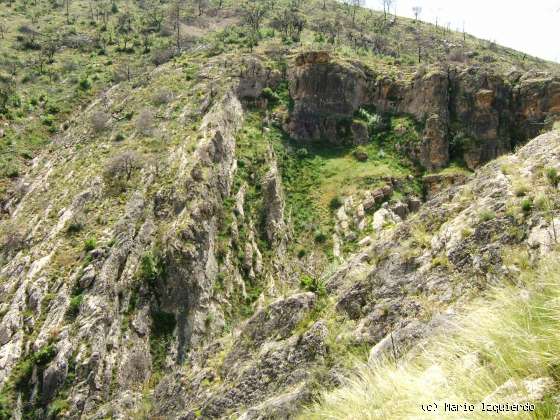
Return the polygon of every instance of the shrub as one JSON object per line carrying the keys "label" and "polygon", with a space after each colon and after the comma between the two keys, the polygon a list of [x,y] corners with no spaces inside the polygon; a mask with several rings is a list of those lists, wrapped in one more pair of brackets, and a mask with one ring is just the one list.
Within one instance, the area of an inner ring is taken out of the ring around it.
{"label": "shrub", "polygon": [[117,67],[113,70],[112,77],[113,82],[118,83],[118,82],[129,81],[133,76],[132,71],[129,65],[122,65]]}
{"label": "shrub", "polygon": [[307,149],[303,147],[304,148],[299,148],[296,152],[296,156],[300,159],[304,159],[308,157],[309,153]]}
{"label": "shrub", "polygon": [[367,122],[368,128],[370,133],[380,130],[383,124],[383,121],[380,115],[373,113],[369,113],[366,109],[360,108],[357,113],[359,117]]}
{"label": "shrub", "polygon": [[46,111],[50,114],[58,114],[60,111],[60,109],[58,105],[54,104],[49,104],[46,109]]}
{"label": "shrub", "polygon": [[37,50],[42,47],[38,41],[40,34],[37,30],[32,27],[25,24],[18,27],[18,31],[19,33],[16,37],[17,42],[19,47],[24,50]]}
{"label": "shrub", "polygon": [[532,210],[533,206],[533,200],[530,198],[526,198],[522,200],[521,204],[521,208],[524,213],[528,213]]}
{"label": "shrub", "polygon": [[69,319],[74,319],[78,316],[80,309],[80,307],[83,301],[83,294],[79,294],[75,296],[73,296],[70,300],[70,302],[65,315]]}
{"label": "shrub", "polygon": [[84,229],[85,223],[82,216],[80,215],[74,215],[70,220],[66,229],[67,234],[74,234],[79,232]]}
{"label": "shrub", "polygon": [[41,118],[41,122],[46,126],[51,127],[54,125],[55,121],[54,117],[51,115],[46,114],[48,115],[43,115]]}
{"label": "shrub", "polygon": [[367,161],[368,157],[369,157],[366,149],[362,146],[359,146],[354,150],[353,155],[357,161],[358,160],[359,162],[363,162]]}
{"label": "shrub", "polygon": [[327,238],[326,234],[321,231],[317,231],[315,234],[315,235],[314,239],[316,243],[324,243],[326,242]]}
{"label": "shrub", "polygon": [[157,66],[159,66],[168,62],[172,59],[173,59],[176,54],[176,49],[174,48],[167,48],[163,49],[157,50],[152,53],[152,62]]}
{"label": "shrub", "polygon": [[87,253],[88,252],[96,248],[97,244],[96,238],[92,237],[85,240],[84,245],[84,249]]}
{"label": "shrub", "polygon": [[69,73],[73,72],[78,69],[78,64],[74,61],[70,59],[67,59],[62,62],[62,69],[63,73]]}
{"label": "shrub", "polygon": [[84,78],[79,81],[79,87],[80,89],[85,91],[90,89],[91,87],[91,83],[88,78]]}
{"label": "shrub", "polygon": [[342,200],[339,196],[334,196],[330,201],[329,206],[331,210],[335,210],[339,208],[343,205],[343,201]]}
{"label": "shrub", "polygon": [[0,419],[11,419],[12,417],[11,402],[8,397],[8,396],[3,393],[0,393]]}
{"label": "shrub", "polygon": [[484,210],[480,212],[479,217],[479,221],[482,222],[486,222],[492,220],[496,218],[496,213],[491,210]]}
{"label": "shrub", "polygon": [[120,132],[118,133],[113,137],[113,141],[118,142],[123,141],[125,138],[125,136],[121,133]]}
{"label": "shrub", "polygon": [[29,391],[31,387],[30,385],[31,377],[34,371],[34,367],[38,367],[37,372],[42,375],[44,368],[53,360],[57,353],[56,348],[52,343],[41,348],[36,352],[21,359],[16,365],[12,371],[11,379],[17,391]]}
{"label": "shrub", "polygon": [[176,324],[176,319],[174,314],[161,311],[152,312],[152,334],[150,334],[150,350],[152,357],[153,370],[158,371],[163,369],[165,364],[165,360],[167,356]]}
{"label": "shrub", "polygon": [[153,112],[149,109],[143,109],[137,117],[136,122],[136,128],[138,132],[148,136],[151,132],[152,128],[154,124],[154,117]]}
{"label": "shrub", "polygon": [[280,101],[280,96],[270,88],[266,87],[267,88],[264,88],[261,94],[262,97],[268,100],[269,105],[274,105]]}
{"label": "shrub", "polygon": [[95,112],[91,115],[90,120],[92,128],[95,132],[99,132],[103,131],[108,128],[107,127],[110,119],[110,116],[106,113],[102,111],[99,111]]}
{"label": "shrub", "polygon": [[17,178],[19,175],[19,169],[16,163],[10,160],[8,161],[0,161],[0,175],[3,176],[10,178]]}
{"label": "shrub", "polygon": [[8,225],[3,232],[3,239],[1,245],[1,250],[4,254],[8,255],[16,253],[22,249],[25,245],[25,241],[26,235],[19,229],[13,225]]}
{"label": "shrub", "polygon": [[63,399],[57,399],[50,404],[48,410],[48,418],[60,418],[61,414],[65,413],[66,412],[70,409],[70,406],[67,400]]}
{"label": "shrub", "polygon": [[161,105],[166,104],[172,101],[173,98],[173,94],[170,90],[166,88],[162,88],[152,95],[152,102],[156,105]]}
{"label": "shrub", "polygon": [[164,267],[163,262],[160,256],[150,251],[143,256],[140,263],[139,270],[139,278],[144,282],[150,283],[154,283],[163,276],[164,272]]}
{"label": "shrub", "polygon": [[114,185],[121,184],[130,180],[135,171],[141,168],[140,157],[135,151],[125,151],[109,161],[104,170],[103,175],[105,182],[109,185]]}
{"label": "shrub", "polygon": [[319,280],[308,275],[302,275],[300,279],[300,287],[305,290],[315,293],[320,296],[324,296],[327,294],[325,286],[323,281]]}

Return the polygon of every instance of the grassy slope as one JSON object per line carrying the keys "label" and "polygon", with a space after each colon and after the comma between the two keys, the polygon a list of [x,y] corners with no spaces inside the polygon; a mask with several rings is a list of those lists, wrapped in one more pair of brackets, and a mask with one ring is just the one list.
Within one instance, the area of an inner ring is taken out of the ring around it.
{"label": "grassy slope", "polygon": [[[96,14],[91,18],[90,3],[83,0],[70,1],[70,19],[61,4],[43,0],[32,1],[1,2],[0,15],[5,35],[0,41],[0,78],[2,82],[15,83],[15,92],[10,101],[9,113],[0,117],[6,135],[0,144],[0,192],[8,187],[10,179],[26,171],[26,167],[37,152],[50,144],[51,137],[64,129],[63,122],[75,111],[89,102],[100,92],[130,71],[134,76],[152,70],[154,55],[174,45],[173,25],[169,13],[170,3],[155,1],[142,8],[139,2],[114,1],[115,7],[105,6],[109,11],[106,25]],[[272,15],[290,3],[286,0],[276,2],[275,8],[267,14],[261,29],[258,50],[273,52],[284,50],[288,55],[301,49],[329,49],[347,58],[354,58],[394,76],[413,74],[418,63],[418,46],[421,51],[421,65],[446,62],[464,62],[468,64],[481,64],[503,70],[516,66],[525,69],[537,66],[541,69],[557,69],[552,64],[494,44],[429,24],[402,18],[385,21],[380,13],[360,8],[354,20],[345,6],[329,1],[325,10],[321,1],[302,2],[299,12],[307,22],[299,40],[281,38],[279,31],[270,28]],[[198,17],[193,8],[185,7],[182,13],[182,29],[185,38],[198,37],[206,46],[208,54],[216,55],[226,51],[248,51],[248,29],[235,24],[241,17],[238,3],[226,1],[217,17],[211,17],[209,13]],[[40,51],[50,39],[58,40],[70,37],[81,38],[79,47],[58,48],[50,63]],[[127,51],[123,50],[123,35],[118,28],[119,19],[127,12],[133,17]],[[36,48],[23,48],[18,38],[27,37],[21,32],[24,26],[36,29]],[[146,24],[147,15],[158,7],[164,17],[160,31]],[[328,38],[328,25],[340,28],[334,45]],[[477,55],[468,59],[464,53],[474,51]]]}
{"label": "grassy slope", "polygon": [[[301,418],[312,419],[351,419],[422,418],[421,404],[433,402],[447,402],[459,404],[469,402],[475,405],[476,413],[468,413],[468,418],[487,418],[489,414],[481,412],[480,402],[506,381],[552,377],[558,387],[558,368],[560,361],[560,337],[557,332],[560,326],[560,270],[559,255],[556,251],[536,267],[526,267],[520,276],[518,284],[497,288],[490,292],[488,297],[480,299],[464,309],[462,318],[457,321],[458,329],[452,334],[447,333],[435,338],[413,359],[400,361],[396,367],[394,360],[387,359],[370,365],[360,364],[354,377],[347,380],[345,386],[325,395],[323,401],[304,414]],[[556,407],[550,395],[536,405],[534,415],[505,413],[498,418],[552,418],[556,412]],[[505,398],[504,402],[516,402],[511,398]],[[480,363],[467,363],[474,358]],[[440,418],[446,417],[443,412],[439,411]],[[447,414],[451,418],[459,417]]]}

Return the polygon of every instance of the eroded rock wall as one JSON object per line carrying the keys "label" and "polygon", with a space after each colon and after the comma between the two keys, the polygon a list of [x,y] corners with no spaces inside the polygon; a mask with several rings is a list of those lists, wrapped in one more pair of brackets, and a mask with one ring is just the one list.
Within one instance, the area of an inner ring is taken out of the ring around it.
{"label": "eroded rock wall", "polygon": [[478,67],[455,67],[420,70],[411,78],[388,76],[381,70],[369,68],[360,63],[338,60],[325,53],[304,53],[297,58],[289,74],[291,95],[294,101],[294,107],[286,128],[292,136],[302,142],[321,141],[335,145],[347,142],[360,143],[350,124],[359,107],[372,107],[381,113],[409,114],[425,125],[421,143],[410,148],[411,156],[427,169],[439,169],[448,165],[450,157],[463,159],[469,168],[473,169],[494,158],[512,150],[513,146],[533,137],[560,112],[560,81],[550,75],[529,73],[523,76],[516,74],[503,75]]}

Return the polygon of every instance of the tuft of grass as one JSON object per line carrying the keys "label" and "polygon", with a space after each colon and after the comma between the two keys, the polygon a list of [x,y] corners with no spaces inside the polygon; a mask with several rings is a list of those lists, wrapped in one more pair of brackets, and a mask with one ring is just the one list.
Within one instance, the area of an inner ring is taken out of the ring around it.
{"label": "tuft of grass", "polygon": [[96,238],[92,237],[87,239],[84,241],[84,250],[87,252],[94,250],[97,246],[97,242]]}
{"label": "tuft of grass", "polygon": [[450,268],[450,263],[447,256],[445,255],[439,255],[441,256],[437,256],[432,259],[432,266],[433,268],[438,267]]}
{"label": "tuft of grass", "polygon": [[494,211],[490,210],[484,210],[479,213],[479,221],[482,222],[486,222],[492,220],[496,218],[496,215]]}
{"label": "tuft of grass", "polygon": [[70,300],[70,302],[65,315],[67,319],[72,320],[73,320],[78,316],[82,302],[84,297],[83,294],[79,294],[75,296],[73,296]]}
{"label": "tuft of grass", "polygon": [[74,219],[70,221],[66,230],[68,234],[74,234],[79,232],[84,228],[84,224],[81,220],[77,219]]}
{"label": "tuft of grass", "polygon": [[529,187],[527,183],[520,180],[519,180],[515,182],[514,182],[513,186],[514,194],[518,197],[522,197],[526,195],[529,191]]}
{"label": "tuft of grass", "polygon": [[[480,402],[509,380],[519,383],[525,379],[552,378],[558,387],[560,359],[560,335],[556,333],[560,327],[560,263],[556,252],[534,269],[530,268],[522,272],[518,286],[513,285],[498,287],[490,291],[489,297],[472,303],[463,313],[453,333],[447,332],[436,337],[413,358],[399,361],[397,365],[389,358],[366,364],[357,364],[354,376],[347,378],[341,388],[324,394],[321,401],[307,410],[301,417],[307,419],[373,419],[396,418],[404,419],[425,418],[420,405],[440,400],[455,403],[468,402],[475,405],[475,411],[469,414],[468,419],[488,419],[488,412],[482,412]],[[500,418],[553,418],[556,408],[551,396],[546,396],[542,401],[533,401],[536,408],[534,413],[503,412],[493,417]]]}
{"label": "tuft of grass", "polygon": [[545,175],[547,180],[549,184],[555,188],[557,188],[558,185],[560,181],[560,177],[556,168],[547,168],[545,171]]}
{"label": "tuft of grass", "polygon": [[522,210],[524,214],[526,214],[530,213],[533,208],[533,201],[532,199],[528,197],[529,198],[524,198],[521,203],[521,210]]}
{"label": "tuft of grass", "polygon": [[471,228],[466,227],[461,230],[461,235],[462,239],[466,239],[472,236],[474,232]]}
{"label": "tuft of grass", "polygon": [[91,83],[88,78],[84,78],[79,81],[79,87],[80,89],[85,91],[90,89],[91,87]]}
{"label": "tuft of grass", "polygon": [[327,294],[325,285],[323,280],[312,277],[308,275],[302,275],[300,279],[300,287],[305,290],[315,293],[321,297],[325,296]]}

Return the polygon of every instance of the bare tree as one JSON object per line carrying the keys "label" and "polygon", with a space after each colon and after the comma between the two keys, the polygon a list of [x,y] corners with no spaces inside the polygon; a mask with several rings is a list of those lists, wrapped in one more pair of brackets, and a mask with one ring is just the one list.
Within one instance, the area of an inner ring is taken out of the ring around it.
{"label": "bare tree", "polygon": [[159,1],[153,1],[153,0],[146,4],[145,13],[144,19],[145,19],[147,24],[150,28],[156,31],[160,31],[162,23],[164,19],[164,12]]}
{"label": "bare tree", "polygon": [[133,17],[131,13],[126,9],[122,14],[119,15],[117,20],[116,31],[119,35],[121,40],[123,41],[123,45],[122,50],[125,51],[128,49],[128,43],[132,40],[133,36],[133,27],[132,23]]}
{"label": "bare tree", "polygon": [[154,112],[149,109],[145,107],[139,114],[136,120],[136,128],[139,133],[143,135],[149,136],[152,132],[153,127],[154,123]]}
{"label": "bare tree", "polygon": [[2,243],[0,243],[0,254],[7,256],[14,254],[25,247],[26,243],[26,234],[20,229],[14,225],[8,225],[2,233]]}
{"label": "bare tree", "polygon": [[386,21],[388,16],[390,13],[391,7],[397,2],[394,0],[380,0],[382,4],[383,8],[384,16],[384,20]]}
{"label": "bare tree", "polygon": [[258,35],[260,28],[262,22],[264,18],[266,13],[266,9],[265,5],[261,2],[254,0],[246,0],[243,4],[243,18],[244,22],[248,25],[253,33]]}
{"label": "bare tree", "polygon": [[23,24],[18,28],[18,32],[22,35],[18,39],[23,49],[36,50],[40,48],[40,44],[37,41],[40,36],[40,32],[33,27],[27,24]]}
{"label": "bare tree", "polygon": [[11,97],[15,92],[16,87],[15,82],[15,78],[11,77],[11,78],[0,79],[0,115],[6,111]]}
{"label": "bare tree", "polygon": [[418,17],[419,17],[422,11],[422,7],[418,6],[414,6],[412,9],[413,12],[415,17],[415,21],[418,21]]}
{"label": "bare tree", "polygon": [[257,46],[261,36],[260,33],[260,28],[268,10],[267,4],[257,0],[246,0],[242,3],[243,17],[243,23],[249,27],[249,33],[247,39],[252,53],[254,47]]}
{"label": "bare tree", "polygon": [[96,111],[91,115],[90,120],[91,125],[94,132],[99,132],[103,131],[107,129],[110,118],[110,117],[106,112],[100,111]]}
{"label": "bare tree", "polygon": [[365,0],[348,0],[349,2],[349,6],[351,7],[352,19],[353,25],[355,22],[355,20],[357,9],[365,4]]}
{"label": "bare tree", "polygon": [[174,33],[175,31],[176,44],[177,50],[181,50],[181,23],[184,5],[183,1],[179,0],[176,0],[171,6],[169,15],[172,22]]}
{"label": "bare tree", "polygon": [[69,15],[70,0],[64,0],[65,7],[66,13],[66,23],[69,24],[70,22],[70,13]]}
{"label": "bare tree", "polygon": [[306,23],[305,17],[299,10],[291,8],[286,8],[278,11],[272,19],[271,24],[272,28],[281,32],[282,36],[286,39],[299,40],[302,31]]}
{"label": "bare tree", "polygon": [[208,0],[194,0],[194,2],[198,10],[198,16],[201,16],[204,12],[205,8],[209,6]]}
{"label": "bare tree", "polygon": [[131,178],[135,171],[141,168],[140,157],[137,152],[128,150],[116,156],[109,161],[104,170],[103,177],[108,185],[113,185],[130,181]]}
{"label": "bare tree", "polygon": [[46,58],[47,64],[52,64],[54,61],[54,56],[61,47],[61,41],[56,31],[52,29],[47,30],[43,35],[43,39],[41,43],[41,52]]}
{"label": "bare tree", "polygon": [[0,22],[0,39],[4,39],[5,34],[6,30],[6,28],[4,22]]}

